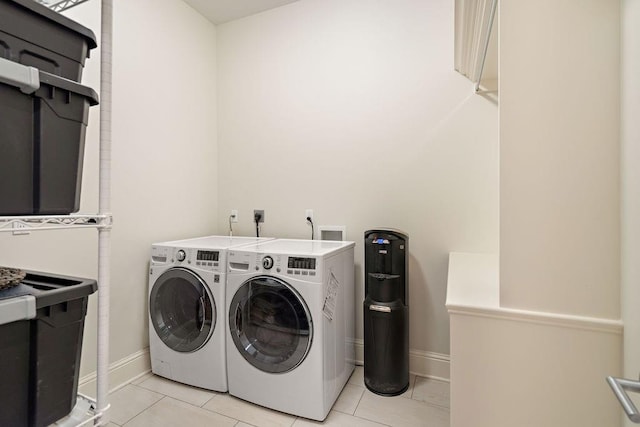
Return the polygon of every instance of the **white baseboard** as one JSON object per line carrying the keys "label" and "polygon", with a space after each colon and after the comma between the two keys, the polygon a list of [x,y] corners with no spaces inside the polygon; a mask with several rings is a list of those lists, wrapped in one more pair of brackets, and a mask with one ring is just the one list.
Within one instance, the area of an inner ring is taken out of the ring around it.
{"label": "white baseboard", "polygon": [[[146,348],[110,364],[108,369],[109,393],[117,390],[136,378],[148,373],[151,369],[149,350],[150,349]],[[83,394],[95,399],[96,394],[97,374],[94,372],[79,379],[78,391]]]}
{"label": "white baseboard", "polygon": [[[409,369],[412,374],[444,381],[449,381],[450,377],[450,356],[443,354],[410,349],[409,352]],[[360,365],[364,365],[364,344],[363,340],[355,340],[355,352],[356,364]]]}
{"label": "white baseboard", "polygon": [[[109,393],[122,387],[131,381],[151,371],[149,348],[146,348],[110,364],[108,369],[109,375]],[[409,356],[410,372],[415,375],[447,381],[450,379],[450,356],[438,353],[409,349]],[[95,397],[96,391],[97,376],[95,371],[79,379],[79,392],[90,397]],[[363,365],[364,361],[364,340],[355,340],[355,346],[356,364]]]}

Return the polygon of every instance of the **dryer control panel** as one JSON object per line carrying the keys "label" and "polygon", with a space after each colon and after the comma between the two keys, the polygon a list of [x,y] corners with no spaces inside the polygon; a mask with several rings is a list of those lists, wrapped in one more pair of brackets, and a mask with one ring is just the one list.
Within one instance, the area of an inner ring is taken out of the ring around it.
{"label": "dryer control panel", "polygon": [[287,275],[296,276],[301,276],[304,278],[305,276],[312,277],[317,276],[317,262],[316,258],[310,257],[299,257],[287,256],[287,266],[286,271]]}
{"label": "dryer control panel", "polygon": [[316,258],[296,257],[288,257],[288,263],[287,268],[290,269],[315,270],[316,265]]}
{"label": "dryer control panel", "polygon": [[251,272],[259,274],[264,274],[286,276],[303,280],[314,281],[319,281],[321,276],[322,258],[310,257],[291,256],[282,254],[277,254],[238,252],[231,250],[228,255],[229,265],[229,272],[232,274],[236,272]]}

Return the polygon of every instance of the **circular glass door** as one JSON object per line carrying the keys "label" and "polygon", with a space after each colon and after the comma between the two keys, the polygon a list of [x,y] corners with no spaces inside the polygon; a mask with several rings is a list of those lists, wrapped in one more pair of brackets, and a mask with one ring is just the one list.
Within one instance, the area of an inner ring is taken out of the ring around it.
{"label": "circular glass door", "polygon": [[208,340],[212,334],[215,327],[216,311],[215,303],[208,288],[202,279],[194,273],[184,268],[172,268],[160,275],[154,284],[150,296],[149,304],[151,321],[159,338],[170,348],[179,352],[193,352],[202,347]]}
{"label": "circular glass door", "polygon": [[308,353],[312,340],[312,321],[308,308],[300,296],[291,286],[276,278],[265,276],[259,276],[244,283],[235,294],[230,305],[229,322],[231,335],[237,349],[250,364],[263,371],[271,373],[282,373],[292,370],[302,362]]}

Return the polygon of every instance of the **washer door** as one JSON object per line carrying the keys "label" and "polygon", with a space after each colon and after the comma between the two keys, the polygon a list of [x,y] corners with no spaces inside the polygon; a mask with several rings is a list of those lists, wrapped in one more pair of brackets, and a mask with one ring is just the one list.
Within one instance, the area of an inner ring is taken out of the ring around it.
{"label": "washer door", "polygon": [[199,276],[187,269],[176,267],[168,270],[158,277],[153,286],[150,296],[149,305],[151,322],[159,338],[170,348],[178,352],[193,352],[202,347],[210,338],[215,328],[216,316],[216,307],[210,291],[203,280]]}
{"label": "washer door", "polygon": [[231,335],[236,348],[249,363],[262,371],[270,373],[284,373],[297,367],[305,358],[309,351],[312,340],[312,321],[310,313],[305,303],[297,292],[288,284],[276,278],[265,276],[259,276],[245,282],[235,294],[230,305],[229,322]]}

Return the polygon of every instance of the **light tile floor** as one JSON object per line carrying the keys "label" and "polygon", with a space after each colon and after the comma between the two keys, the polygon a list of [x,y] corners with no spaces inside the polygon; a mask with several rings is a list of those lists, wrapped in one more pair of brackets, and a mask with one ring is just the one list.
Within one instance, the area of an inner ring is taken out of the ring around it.
{"label": "light tile floor", "polygon": [[339,397],[326,420],[321,423],[289,415],[246,402],[224,393],[216,393],[170,381],[152,374],[148,374],[130,383],[110,395],[111,406],[109,427],[210,427],[215,426],[256,427],[295,427],[314,426],[371,427],[389,426],[408,427],[449,427],[449,383],[411,375],[409,389],[403,395],[395,397],[381,397],[367,390],[363,382],[363,367],[356,367],[355,371]]}

